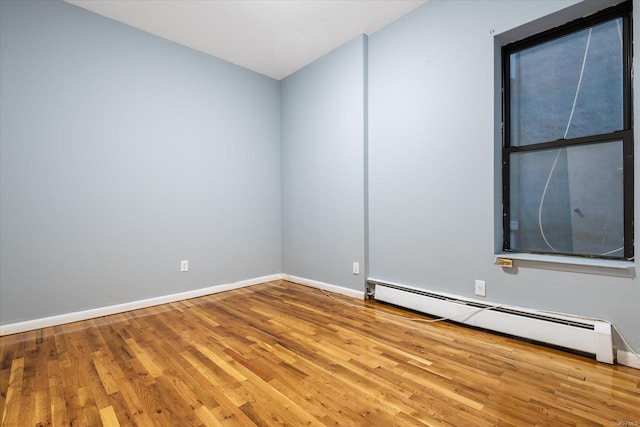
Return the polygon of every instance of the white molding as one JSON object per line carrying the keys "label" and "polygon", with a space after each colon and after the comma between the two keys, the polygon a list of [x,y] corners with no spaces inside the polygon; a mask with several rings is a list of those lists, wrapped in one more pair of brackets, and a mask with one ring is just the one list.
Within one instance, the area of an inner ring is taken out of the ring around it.
{"label": "white molding", "polygon": [[283,274],[274,274],[245,280],[227,284],[222,284],[205,288],[129,302],[125,303],[92,309],[58,315],[9,324],[4,325],[0,325],[0,336],[13,334],[90,319],[168,303],[189,299],[268,282],[283,279]]}
{"label": "white molding", "polygon": [[617,364],[623,365],[637,369],[640,369],[640,358],[638,357],[630,351],[623,350],[617,349]]}
{"label": "white molding", "polygon": [[365,290],[359,291],[318,281],[299,277],[287,274],[283,274],[282,277],[283,280],[287,280],[295,283],[304,285],[340,294],[351,297],[360,299],[364,299],[365,295]]}
{"label": "white molding", "polygon": [[635,268],[635,261],[615,260],[597,258],[577,257],[541,254],[523,253],[500,252],[495,254],[495,264],[499,258],[503,258],[517,260],[549,263],[556,264],[563,264],[590,267],[597,267],[633,271]]}
{"label": "white molding", "polygon": [[[222,284],[190,291],[156,297],[109,306],[26,321],[3,325],[0,325],[0,336],[8,335],[54,326],[111,315],[154,306],[213,294],[269,282],[277,280],[284,280],[364,300],[365,292],[304,278],[286,274],[274,274],[226,284]],[[630,351],[618,349],[616,353],[616,363],[640,370],[640,359]]]}

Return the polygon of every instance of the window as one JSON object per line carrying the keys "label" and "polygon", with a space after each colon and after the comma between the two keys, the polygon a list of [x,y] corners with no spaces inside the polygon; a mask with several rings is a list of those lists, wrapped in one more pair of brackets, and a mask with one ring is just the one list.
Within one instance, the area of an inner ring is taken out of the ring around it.
{"label": "window", "polygon": [[502,154],[503,204],[503,247],[505,251],[623,259],[633,259],[633,142],[631,108],[631,1],[537,35],[502,47],[503,111],[503,150]]}

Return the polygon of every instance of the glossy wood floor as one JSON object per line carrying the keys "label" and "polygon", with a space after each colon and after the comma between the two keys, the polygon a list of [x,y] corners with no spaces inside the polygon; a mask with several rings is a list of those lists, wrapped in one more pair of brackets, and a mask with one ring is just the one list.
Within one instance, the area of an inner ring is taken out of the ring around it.
{"label": "glossy wood floor", "polygon": [[380,304],[338,297],[356,306],[347,305],[312,288],[279,281],[190,300],[87,321],[0,338],[0,410],[2,426],[118,426],[271,426],[282,425],[403,426],[428,425],[482,426],[640,425],[640,370],[602,364],[586,358],[447,323],[420,323],[391,315],[420,316]]}

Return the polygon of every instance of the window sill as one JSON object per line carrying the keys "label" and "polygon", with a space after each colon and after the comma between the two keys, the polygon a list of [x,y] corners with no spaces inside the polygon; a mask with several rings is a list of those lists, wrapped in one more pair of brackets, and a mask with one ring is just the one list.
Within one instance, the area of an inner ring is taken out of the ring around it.
{"label": "window sill", "polygon": [[598,259],[578,257],[535,254],[502,252],[495,254],[495,264],[499,265],[498,258],[513,260],[513,268],[503,267],[505,271],[513,270],[518,267],[537,268],[605,275],[628,277],[635,277],[635,261]]}

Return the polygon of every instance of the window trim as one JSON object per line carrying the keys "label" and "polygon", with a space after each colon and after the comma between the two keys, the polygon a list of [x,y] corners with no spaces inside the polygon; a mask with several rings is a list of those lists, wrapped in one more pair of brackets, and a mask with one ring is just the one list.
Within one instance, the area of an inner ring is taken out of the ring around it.
{"label": "window trim", "polygon": [[[549,256],[564,256],[588,258],[620,260],[632,260],[634,256],[634,181],[632,73],[633,46],[632,41],[632,1],[628,0],[622,3],[585,17],[574,20],[562,25],[504,45],[501,49],[502,115],[502,151],[501,155],[502,171],[502,252],[507,253],[538,254]],[[562,147],[581,146],[586,144],[603,143],[619,139],[623,145],[623,221],[624,253],[622,257],[514,249],[510,248],[510,153]],[[510,146],[510,55],[514,53],[591,27],[617,18],[622,18],[623,58],[623,123],[624,129],[606,134],[586,136],[538,143],[520,146]]]}

